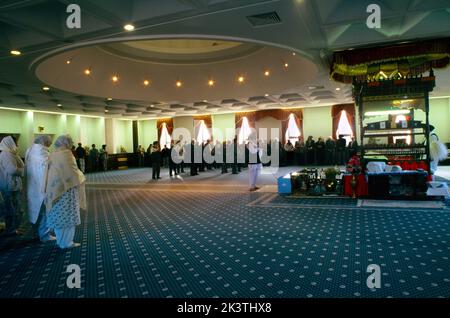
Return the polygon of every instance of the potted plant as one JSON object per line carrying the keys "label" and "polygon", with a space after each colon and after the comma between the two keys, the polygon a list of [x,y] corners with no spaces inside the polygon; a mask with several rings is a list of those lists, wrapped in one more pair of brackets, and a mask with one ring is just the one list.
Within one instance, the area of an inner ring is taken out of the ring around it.
{"label": "potted plant", "polygon": [[327,192],[334,192],[336,189],[337,184],[336,177],[340,172],[337,168],[336,168],[331,167],[324,170],[325,178],[325,187]]}

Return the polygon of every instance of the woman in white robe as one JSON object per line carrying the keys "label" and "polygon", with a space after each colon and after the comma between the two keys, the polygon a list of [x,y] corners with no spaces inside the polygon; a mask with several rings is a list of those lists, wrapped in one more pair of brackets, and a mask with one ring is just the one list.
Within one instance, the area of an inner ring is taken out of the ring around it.
{"label": "woman in white robe", "polygon": [[448,150],[446,146],[439,139],[437,135],[434,130],[434,126],[430,125],[430,160],[431,158],[430,165],[430,170],[433,175],[434,175],[437,170],[439,161],[441,161],[447,159],[448,155]]}
{"label": "woman in white robe", "polygon": [[21,201],[22,191],[22,179],[24,171],[24,164],[18,153],[18,148],[14,140],[11,136],[6,136],[0,143],[0,191],[2,195],[4,207],[5,227],[4,235],[10,236],[18,234],[17,230],[20,225],[22,217]]}
{"label": "woman in white robe", "polygon": [[46,197],[45,202],[49,227],[53,229],[55,233],[57,244],[61,249],[65,249],[79,246],[80,244],[73,242],[76,226],[81,223],[80,214],[80,209],[86,209],[85,184],[85,178],[82,172],[78,168],[75,158],[71,151],[73,143],[72,138],[68,135],[64,135],[57,138],[54,144],[55,151],[50,154],[47,174],[46,187]]}
{"label": "woman in white robe", "polygon": [[27,150],[25,158],[26,167],[28,210],[29,221],[36,226],[41,242],[45,242],[55,240],[55,237],[50,234],[51,229],[48,227],[44,201],[45,197],[45,180],[47,167],[49,156],[49,152],[48,148],[51,144],[51,137],[47,135],[41,135],[36,138],[33,145]]}

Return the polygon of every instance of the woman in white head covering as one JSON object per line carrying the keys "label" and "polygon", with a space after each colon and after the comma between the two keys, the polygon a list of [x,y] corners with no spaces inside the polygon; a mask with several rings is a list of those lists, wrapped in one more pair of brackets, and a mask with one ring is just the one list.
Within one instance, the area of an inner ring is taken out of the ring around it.
{"label": "woman in white head covering", "polygon": [[80,218],[80,208],[85,210],[86,206],[85,190],[84,186],[85,182],[85,178],[82,172],[78,168],[74,157],[71,151],[73,143],[72,138],[68,135],[64,135],[57,138],[54,144],[55,151],[50,154],[49,159],[46,184],[46,196],[45,203],[49,227],[53,229],[55,233],[58,246],[63,249],[79,246],[79,244],[73,242],[75,231],[75,227],[81,223]]}
{"label": "woman in white head covering", "polygon": [[47,135],[41,135],[36,137],[33,145],[27,150],[25,158],[26,166],[27,192],[29,219],[31,223],[36,225],[38,234],[41,241],[44,242],[55,240],[55,238],[50,233],[51,230],[48,226],[44,202],[45,196],[45,183],[46,173],[49,156],[49,148],[52,142],[51,137]]}
{"label": "woman in white head covering", "polygon": [[447,159],[448,155],[448,150],[446,146],[439,139],[435,131],[435,127],[431,125],[430,126],[430,160],[431,158],[430,166],[430,170],[433,175],[434,175],[438,168],[438,162]]}
{"label": "woman in white head covering", "polygon": [[24,168],[24,164],[19,155],[17,146],[14,140],[11,136],[6,136],[0,143],[0,190],[4,201],[5,211],[5,235],[15,235],[20,224],[22,215],[21,212],[21,203],[22,179]]}

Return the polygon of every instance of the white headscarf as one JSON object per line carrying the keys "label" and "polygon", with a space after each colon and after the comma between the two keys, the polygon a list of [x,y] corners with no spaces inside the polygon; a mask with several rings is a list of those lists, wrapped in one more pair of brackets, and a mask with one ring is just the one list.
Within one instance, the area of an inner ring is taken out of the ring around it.
{"label": "white headscarf", "polygon": [[54,144],[56,150],[50,154],[47,175],[45,204],[48,212],[52,209],[53,205],[65,192],[74,187],[80,186],[79,190],[80,202],[80,207],[85,210],[86,204],[84,186],[85,178],[82,172],[78,169],[75,158],[70,150],[73,144],[72,138],[68,135],[63,135],[58,137]]}
{"label": "white headscarf", "polygon": [[11,153],[15,155],[17,155],[18,149],[14,140],[11,136],[6,136],[8,137],[4,137],[2,141],[0,143],[0,151],[6,151]]}
{"label": "white headscarf", "polygon": [[39,144],[43,146],[48,147],[51,145],[52,141],[51,137],[47,135],[40,135],[34,139],[34,144]]}
{"label": "white headscarf", "polygon": [[71,149],[73,145],[73,141],[71,136],[67,134],[68,135],[62,135],[57,138],[54,144],[55,149],[56,148]]}
{"label": "white headscarf", "polygon": [[22,160],[18,154],[18,148],[15,143],[11,136],[6,136],[0,143],[0,188],[3,188],[9,191],[22,191],[22,179],[24,164]]}

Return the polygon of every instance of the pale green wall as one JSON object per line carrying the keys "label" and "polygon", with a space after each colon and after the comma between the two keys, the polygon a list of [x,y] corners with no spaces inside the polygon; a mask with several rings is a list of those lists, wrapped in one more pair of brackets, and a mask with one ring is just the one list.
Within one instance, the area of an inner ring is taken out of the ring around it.
{"label": "pale green wall", "polygon": [[446,143],[450,143],[450,98],[444,98],[440,99],[430,99],[430,112],[429,119],[431,125],[435,126],[436,133],[442,142]]}
{"label": "pale green wall", "polygon": [[19,152],[23,158],[25,155],[26,151],[29,147],[34,141],[35,134],[33,124],[34,126],[34,113],[30,111],[26,112],[23,112],[21,115],[22,121],[21,125],[22,129],[18,145],[19,147]]}
{"label": "pale green wall", "polygon": [[322,107],[308,107],[303,109],[303,128],[305,140],[306,140],[308,136],[313,136],[316,141],[320,137],[324,137],[325,139],[329,136],[332,136],[332,127],[331,106],[324,106]]}
{"label": "pale green wall", "polygon": [[[70,115],[51,114],[0,109],[0,133],[7,133],[20,134],[19,146],[22,156],[33,141],[34,134],[38,132],[38,126],[44,126],[44,133],[58,135],[68,133],[73,137],[75,143],[80,141],[89,145],[94,143],[99,146],[105,143],[105,119]],[[317,138],[321,136],[326,137],[332,134],[331,106],[324,107],[308,107],[303,109],[303,130],[306,137],[311,135]],[[436,127],[437,134],[443,142],[450,142],[450,98],[430,99],[430,123]],[[111,152],[118,152],[122,144],[128,152],[133,152],[132,129],[132,121],[113,119],[113,135],[108,137],[114,139],[114,143],[109,148]],[[146,147],[157,138],[156,120],[144,120],[139,122],[138,127],[139,143]],[[213,128],[218,129],[225,135],[226,128],[235,129],[235,114],[228,114],[212,115]],[[174,127],[184,127],[193,132],[193,121],[191,116],[174,118]],[[416,110],[416,120],[424,120],[424,114]],[[232,140],[234,136],[234,130],[224,138]],[[279,123],[273,123],[278,127]]]}
{"label": "pale green wall", "polygon": [[5,110],[0,109],[0,133],[21,133],[22,131],[22,121],[23,115],[27,113],[25,112],[15,111]]}
{"label": "pale green wall", "polygon": [[216,138],[221,136],[220,135],[216,133],[214,137],[215,140],[223,141],[223,139],[228,140],[233,140],[235,135],[235,115],[234,113],[230,113],[228,114],[212,115],[212,126],[214,130],[219,130],[222,137],[223,138]]}
{"label": "pale green wall", "polygon": [[125,148],[126,152],[130,153],[136,151],[133,149],[132,126],[132,121],[128,120],[116,120],[115,128],[117,133],[116,136],[116,149],[114,149],[114,152],[120,152],[120,147],[122,146]]}
{"label": "pale green wall", "polygon": [[71,115],[67,115],[67,133],[70,134],[75,144],[76,144],[81,141],[80,138],[80,116]]}
{"label": "pale green wall", "polygon": [[158,140],[157,125],[157,120],[141,120],[143,121],[138,121],[138,143],[144,147],[146,150],[149,145]]}
{"label": "pale green wall", "polygon": [[80,117],[80,124],[81,142],[85,145],[89,145],[96,144],[96,148],[100,148],[102,144],[105,144],[105,127],[104,118]]}
{"label": "pale green wall", "polygon": [[[56,135],[54,136],[56,137],[65,133],[66,133],[65,121],[62,118],[63,115],[65,119],[65,115],[52,114],[42,113],[34,113],[34,119],[33,130],[36,134],[40,133]],[[44,127],[44,131],[40,132],[38,128],[40,126]]]}

